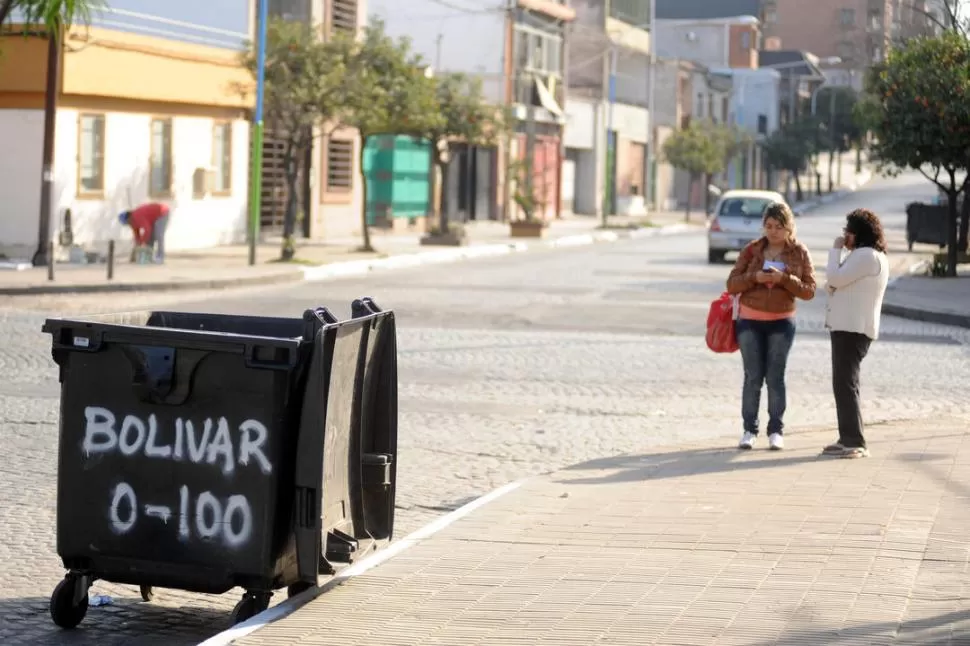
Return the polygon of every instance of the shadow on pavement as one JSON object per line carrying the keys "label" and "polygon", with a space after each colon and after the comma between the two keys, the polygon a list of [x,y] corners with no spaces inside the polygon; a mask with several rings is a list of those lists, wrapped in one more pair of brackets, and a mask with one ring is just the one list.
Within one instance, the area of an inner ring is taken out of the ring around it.
{"label": "shadow on pavement", "polygon": [[733,447],[729,448],[697,449],[654,454],[617,457],[594,460],[564,469],[565,474],[578,471],[609,470],[608,474],[598,477],[561,478],[556,481],[563,484],[601,484],[633,482],[698,475],[740,470],[781,468],[792,465],[831,459],[820,455],[802,456],[786,456],[782,453],[772,453],[770,459],[764,457],[767,452],[760,450],[743,452]]}
{"label": "shadow on pavement", "polygon": [[[781,452],[769,452],[764,449],[766,438],[761,435],[759,448],[752,451],[741,451],[731,445],[717,447],[637,455],[617,456],[592,460],[565,468],[556,482],[562,484],[602,484],[634,482],[710,474],[741,470],[757,470],[772,469],[807,463],[832,461],[836,459],[820,453],[792,455]],[[970,497],[970,489],[965,489],[947,479],[944,474],[934,473],[928,462],[933,460],[933,454],[917,453],[902,453],[891,456],[898,461],[917,462],[917,467],[937,478],[957,495]],[[800,436],[809,433],[818,436],[819,452],[829,436],[817,431],[800,431]],[[607,471],[603,475],[592,477],[568,477],[581,471]],[[877,422],[866,425],[869,430],[893,422]],[[935,438],[922,436],[920,440],[924,442]],[[940,435],[939,439],[949,437],[953,435]],[[831,439],[836,437],[832,430]]]}
{"label": "shadow on pavement", "polygon": [[929,618],[899,622],[875,622],[842,629],[798,631],[796,627],[779,640],[773,640],[750,642],[749,646],[799,646],[807,644],[834,646],[876,643],[880,644],[895,643],[916,646],[953,646],[970,643],[970,610],[959,610]]}
{"label": "shadow on pavement", "polygon": [[11,646],[23,644],[104,646],[192,646],[229,627],[229,613],[225,610],[194,606],[173,607],[148,603],[133,599],[115,599],[112,605],[90,607],[85,618],[78,628],[68,631],[60,629],[50,619],[48,597],[28,597],[0,600],[0,615],[4,620],[0,628],[0,644]]}

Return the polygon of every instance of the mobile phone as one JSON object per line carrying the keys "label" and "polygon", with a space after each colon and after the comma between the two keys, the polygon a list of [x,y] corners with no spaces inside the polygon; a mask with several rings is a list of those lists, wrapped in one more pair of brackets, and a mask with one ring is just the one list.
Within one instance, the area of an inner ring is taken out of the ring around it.
{"label": "mobile phone", "polygon": [[779,272],[783,271],[785,266],[783,263],[775,261],[768,261],[766,260],[763,265],[762,271],[769,272]]}

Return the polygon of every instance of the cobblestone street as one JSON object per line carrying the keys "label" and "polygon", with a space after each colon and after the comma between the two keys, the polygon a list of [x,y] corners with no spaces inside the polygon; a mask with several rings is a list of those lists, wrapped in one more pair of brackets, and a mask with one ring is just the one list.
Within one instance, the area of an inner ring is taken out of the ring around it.
{"label": "cobblestone street", "polygon": [[[734,443],[739,430],[740,358],[712,354],[703,343],[708,303],[722,291],[728,265],[708,266],[704,234],[692,233],[374,274],[366,278],[201,295],[193,302],[174,303],[172,296],[121,295],[109,309],[163,308],[230,313],[298,315],[307,307],[325,305],[344,317],[353,298],[367,295],[397,312],[400,356],[400,446],[397,535],[401,536],[465,502],[507,482],[582,462],[684,442]],[[0,464],[0,485],[6,493],[0,506],[0,642],[4,644],[192,644],[227,627],[236,592],[217,597],[161,590],[151,604],[142,603],[135,588],[96,583],[91,593],[114,596],[114,605],[91,608],[82,626],[70,636],[53,627],[47,609],[49,595],[64,573],[55,548],[54,524],[57,453],[57,369],[49,357],[50,339],[39,331],[45,316],[58,316],[57,301],[38,299],[30,310],[8,308],[0,312],[7,340],[0,350],[0,418],[7,450]],[[866,418],[869,422],[933,418],[965,405],[970,373],[970,330],[887,317],[863,370]],[[800,430],[834,424],[829,346],[823,327],[824,296],[800,308],[797,340],[789,364],[788,444],[797,448]],[[812,248],[822,283],[826,248],[840,232],[846,212],[857,205],[874,208],[893,229],[891,254],[903,255],[904,204],[933,195],[925,179],[908,175],[894,180],[880,180],[842,200],[799,218],[799,237]],[[70,309],[106,309],[105,297],[77,299]]]}

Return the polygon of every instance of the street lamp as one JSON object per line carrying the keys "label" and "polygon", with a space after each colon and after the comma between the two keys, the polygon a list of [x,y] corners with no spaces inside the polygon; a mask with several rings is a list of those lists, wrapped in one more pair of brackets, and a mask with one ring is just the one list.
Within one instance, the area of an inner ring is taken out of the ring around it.
{"label": "street lamp", "polygon": [[[828,191],[830,194],[833,190],[833,160],[835,152],[834,132],[835,128],[835,120],[836,92],[830,90],[829,117],[829,152],[828,175]],[[811,99],[811,114],[813,118],[817,115],[817,101],[818,93],[824,88],[833,88],[832,84],[825,82],[820,85],[813,91]],[[820,179],[817,179],[817,193],[821,194],[820,185]],[[821,124],[816,124],[816,139],[818,139],[818,130]],[[841,168],[841,159],[840,161],[840,170]]]}

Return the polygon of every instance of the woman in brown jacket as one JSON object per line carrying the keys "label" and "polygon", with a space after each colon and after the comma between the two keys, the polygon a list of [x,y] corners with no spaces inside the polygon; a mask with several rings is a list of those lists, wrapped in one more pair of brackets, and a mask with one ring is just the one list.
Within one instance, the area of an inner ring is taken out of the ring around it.
{"label": "woman in brown jacket", "polygon": [[810,300],[815,296],[816,281],[812,259],[806,247],[795,239],[795,222],[791,209],[784,203],[773,203],[766,208],[763,217],[764,236],[745,246],[727,280],[727,292],[740,295],[740,314],[736,329],[744,370],[742,401],[743,435],[738,447],[742,449],[752,449],[759,433],[759,412],[762,387],[767,383],[769,420],[767,427],[769,447],[774,450],[783,449],[783,418],[786,408],[785,374],[788,356],[795,336],[795,299]]}

